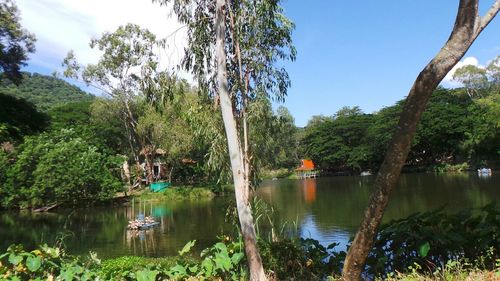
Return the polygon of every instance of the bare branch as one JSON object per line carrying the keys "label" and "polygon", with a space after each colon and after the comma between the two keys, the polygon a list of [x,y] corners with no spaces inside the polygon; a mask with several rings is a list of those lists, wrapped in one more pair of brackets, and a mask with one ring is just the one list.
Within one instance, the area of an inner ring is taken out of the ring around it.
{"label": "bare branch", "polygon": [[475,32],[477,33],[476,36],[487,26],[500,10],[500,0],[496,0],[494,4],[493,4],[485,15],[480,19],[480,23],[477,31]]}

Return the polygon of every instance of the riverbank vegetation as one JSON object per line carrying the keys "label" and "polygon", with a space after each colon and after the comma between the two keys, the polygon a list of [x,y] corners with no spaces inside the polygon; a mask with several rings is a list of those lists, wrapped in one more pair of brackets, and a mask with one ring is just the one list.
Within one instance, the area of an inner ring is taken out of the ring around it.
{"label": "riverbank vegetation", "polygon": [[[500,145],[499,120],[500,113],[497,106],[490,101],[499,99],[498,83],[495,85],[485,85],[481,91],[481,95],[470,97],[465,88],[453,89],[438,88],[432,95],[426,110],[423,114],[421,123],[418,127],[405,167],[408,171],[452,171],[474,169],[485,166],[498,166],[498,149]],[[403,100],[393,105],[371,114],[364,113],[357,107],[345,107],[332,116],[315,116],[304,129],[304,136],[301,140],[301,148],[304,155],[312,159],[325,171],[335,172],[348,171],[358,172],[369,169],[374,171],[378,170],[395,129],[402,109]]]}
{"label": "riverbank vegetation", "polygon": [[171,187],[161,191],[157,192],[153,192],[147,191],[143,192],[135,197],[140,201],[200,201],[209,200],[213,199],[216,195],[211,188],[207,187],[199,187],[179,186]]}
{"label": "riverbank vegetation", "polygon": [[[498,258],[498,213],[493,209],[484,209],[478,214],[457,215],[457,222],[436,213],[414,216],[377,230],[392,190],[404,165],[412,169],[457,170],[487,165],[494,166],[499,157],[499,57],[495,58],[485,69],[466,67],[457,70],[454,78],[465,86],[459,89],[436,88],[500,9],[497,1],[482,18],[478,11],[478,1],[460,1],[455,26],[448,41],[435,58],[421,71],[406,100],[372,114],[363,113],[359,107],[345,107],[330,117],[315,117],[302,131],[294,126],[292,117],[283,106],[273,111],[271,101],[283,101],[291,84],[287,71],[279,64],[297,58],[291,35],[295,25],[283,13],[278,1],[205,1],[158,0],[163,6],[173,2],[173,12],[187,29],[187,47],[180,67],[193,74],[197,86],[190,85],[173,71],[162,69],[157,50],[168,48],[164,40],[136,24],[125,24],[90,41],[90,47],[100,51],[100,57],[94,64],[82,65],[71,50],[64,60],[64,76],[81,82],[98,90],[102,97],[94,98],[60,80],[33,74],[22,75],[19,70],[34,49],[34,37],[20,26],[17,8],[11,0],[0,3],[3,25],[0,66],[6,78],[15,84],[2,84],[2,105],[8,114],[1,115],[0,132],[0,204],[6,208],[50,208],[60,205],[76,206],[110,199],[118,192],[132,192],[160,179],[179,184],[223,184],[233,181],[240,238],[227,238],[202,252],[200,260],[194,261],[184,258],[194,242],[188,244],[180,252],[175,267],[165,268],[161,265],[128,273],[118,278],[144,280],[160,278],[189,279],[266,279],[265,267],[270,278],[322,279],[343,267],[343,279],[359,280],[362,270],[377,277],[414,267],[431,273],[449,261],[471,259],[477,267],[494,268]],[[347,253],[330,253],[331,246],[325,247],[313,240],[271,240],[258,244],[255,227],[260,217],[253,218],[249,200],[251,191],[261,177],[263,169],[292,168],[299,158],[311,158],[325,172],[377,170],[384,165],[374,185],[376,189],[363,222]],[[50,278],[56,275],[63,279],[99,277],[99,262],[93,255],[88,263],[61,254],[61,249],[45,247],[29,252],[15,246],[2,256],[2,273],[13,280],[39,277]],[[178,188],[165,191],[162,195],[171,199],[195,198],[206,195],[201,189]],[[35,90],[66,87],[56,99]],[[23,79],[29,79],[40,86],[17,87]],[[62,104],[61,100],[71,96],[76,103]],[[15,114],[18,107],[28,114]]]}
{"label": "riverbank vegetation", "polygon": [[[491,278],[486,280],[493,280],[500,277],[500,238],[498,234],[500,229],[499,212],[493,204],[482,208],[467,210],[451,215],[436,211],[411,215],[407,218],[392,222],[382,226],[367,262],[365,274],[375,279],[400,280],[483,280],[474,278]],[[54,248],[44,245],[32,251],[25,250],[20,246],[12,246],[4,253],[0,255],[0,276],[5,280],[66,277],[81,278],[88,280],[98,277],[107,280],[196,280],[246,280],[248,275],[242,243],[236,231],[233,239],[230,235],[222,235],[219,242],[197,254],[192,252],[195,241],[189,242],[175,257],[153,258],[128,256],[102,260],[92,252],[88,257],[77,257],[69,255],[61,248]],[[280,232],[273,236],[260,236],[259,245],[266,272],[271,280],[338,280],[345,253],[337,249],[340,244],[322,245],[317,240],[289,237],[286,232]],[[258,224],[263,228],[267,221],[261,220]]]}
{"label": "riverbank vegetation", "polygon": [[[124,128],[113,101],[99,98],[81,102],[61,104],[65,99],[61,98],[55,104],[45,103],[46,112],[19,97],[13,98],[9,95],[1,95],[8,102],[2,103],[1,125],[2,149],[0,158],[2,173],[0,180],[3,207],[38,207],[57,202],[63,204],[71,203],[62,199],[61,190],[73,190],[82,188],[78,181],[84,171],[76,171],[75,160],[71,161],[68,157],[78,156],[91,169],[100,163],[107,167],[107,171],[95,171],[93,181],[110,182],[106,191],[90,191],[73,198],[71,204],[77,204],[76,200],[94,200],[107,199],[117,191],[127,191],[134,179],[145,177],[132,166],[129,186],[122,170],[123,160],[133,161]],[[278,178],[290,176],[299,158],[312,158],[324,172],[376,170],[382,159],[382,154],[390,139],[391,131],[401,109],[401,102],[372,114],[365,114],[358,108],[344,108],[332,117],[314,117],[304,129],[296,128],[293,124],[293,118],[284,107],[273,113],[269,103],[259,104],[259,109],[269,115],[265,118],[272,120],[268,128],[258,128],[260,132],[274,132],[271,138],[261,137],[256,145],[260,147],[254,161],[258,168],[254,175],[258,178]],[[500,144],[497,108],[493,101],[498,99],[498,84],[478,89],[478,94],[471,98],[467,93],[467,88],[451,90],[442,88],[435,91],[425,112],[406,166],[407,171],[430,171],[444,172],[474,169],[486,164],[495,167],[498,152],[495,150]],[[214,113],[211,105],[189,92],[196,91],[183,82],[176,82],[178,88],[184,88],[188,98],[180,99],[182,93],[174,94],[173,106],[179,110],[191,112],[189,116],[179,114],[179,126],[167,129],[161,124],[175,121],[145,104],[139,99],[134,104],[135,114],[140,121],[139,132],[160,134],[157,140],[165,140],[161,135],[175,135],[175,141],[154,146],[163,147],[170,146],[169,155],[157,157],[170,165],[170,179],[177,185],[222,185],[229,180],[228,167],[223,165],[225,146],[222,139],[211,142],[221,129],[220,120],[207,121],[206,116]],[[64,176],[58,175],[61,179],[53,179],[52,186],[43,191],[29,191],[35,182],[42,183],[56,176],[52,171],[64,172]],[[66,160],[48,163],[49,159],[38,159],[49,150],[52,158]],[[54,187],[62,183],[66,186],[61,189]],[[37,82],[45,76],[36,75]],[[42,161],[37,173],[35,173],[40,160]],[[281,142],[291,143],[282,147]],[[58,96],[57,88],[52,94]],[[25,75],[28,81],[33,76]],[[206,123],[201,128],[199,122]],[[46,168],[46,173],[42,171],[42,166]],[[119,188],[117,182],[123,182]]]}

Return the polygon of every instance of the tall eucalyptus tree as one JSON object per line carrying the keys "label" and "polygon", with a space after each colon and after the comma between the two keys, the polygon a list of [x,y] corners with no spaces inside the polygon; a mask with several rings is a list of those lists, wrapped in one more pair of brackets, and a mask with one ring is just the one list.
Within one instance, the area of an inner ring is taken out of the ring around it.
{"label": "tall eucalyptus tree", "polygon": [[364,218],[345,259],[342,275],[343,280],[359,280],[362,272],[375,235],[389,200],[390,194],[396,184],[409,152],[419,122],[432,93],[450,70],[457,64],[478,36],[497,14],[500,8],[500,0],[496,0],[484,16],[480,17],[478,9],[479,0],[460,0],[454,27],[448,40],[435,57],[425,66],[416,79],[407,97],[397,128],[375,181],[374,186],[375,190],[370,199],[369,205],[364,214]]}
{"label": "tall eucalyptus tree", "polygon": [[220,106],[225,129],[235,190],[238,213],[252,280],[266,280],[257,246],[252,215],[248,199],[250,190],[251,164],[251,156],[247,114],[247,105],[258,96],[283,100],[286,95],[290,82],[286,69],[277,66],[278,61],[288,59],[295,60],[296,51],[291,43],[291,32],[295,26],[283,14],[278,0],[258,0],[254,1],[236,0],[155,0],[161,4],[172,2],[174,11],[180,21],[187,26],[188,43],[182,65],[193,73],[200,84],[200,88],[208,92],[213,98],[215,103]]}
{"label": "tall eucalyptus tree", "polygon": [[[155,52],[163,46],[163,42],[157,39],[153,33],[134,24],[129,24],[119,27],[116,31],[104,33],[101,37],[90,42],[90,47],[98,49],[103,52],[97,63],[84,66],[78,63],[73,52],[69,52],[63,63],[66,68],[64,76],[84,81],[88,85],[92,86],[116,100],[120,106],[121,117],[127,133],[130,150],[136,165],[140,166],[140,151],[148,145],[138,134],[137,125],[137,115],[134,111],[134,99],[140,95],[151,102],[163,101],[166,87],[162,87],[165,81],[169,81],[168,76],[163,72],[159,70],[159,61]],[[153,168],[148,168],[150,176]]]}

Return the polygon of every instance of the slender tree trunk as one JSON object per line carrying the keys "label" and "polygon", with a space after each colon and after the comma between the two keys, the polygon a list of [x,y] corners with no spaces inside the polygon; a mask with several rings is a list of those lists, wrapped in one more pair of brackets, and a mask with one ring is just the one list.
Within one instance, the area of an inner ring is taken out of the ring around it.
{"label": "slender tree trunk", "polygon": [[343,280],[359,280],[379,225],[388,202],[390,194],[397,182],[402,168],[405,162],[414,137],[417,125],[432,93],[445,76],[463,56],[480,33],[496,15],[500,7],[500,0],[496,1],[484,17],[480,18],[478,14],[478,0],[460,0],[459,8],[454,27],[449,39],[439,52],[419,74],[410,91],[401,114],[398,126],[374,184],[375,190],[370,199],[369,205],[364,214],[364,218],[345,259],[342,276]]}
{"label": "slender tree trunk", "polygon": [[[125,128],[127,132],[127,135],[128,141],[134,161],[136,169],[137,172],[141,170],[139,154],[137,151],[138,149],[136,146],[136,141],[135,143],[134,138],[132,130],[129,125],[129,122],[127,122],[127,115],[124,111],[124,115],[125,115],[123,120]],[[135,183],[138,179],[140,182],[140,179],[137,174],[133,175],[135,176],[134,183],[129,186],[129,191],[130,193],[136,184]]]}
{"label": "slender tree trunk", "polygon": [[245,183],[245,197],[249,199],[250,189],[251,168],[250,161],[251,159],[249,147],[249,134],[247,114],[248,98],[248,90],[249,86],[248,77],[248,71],[246,75],[246,79],[244,79],[243,74],[243,69],[241,55],[241,51],[237,31],[235,25],[235,19],[233,11],[229,1],[225,0],[226,8],[229,12],[230,26],[230,32],[233,43],[234,52],[235,52],[238,64],[239,84],[239,88],[242,95],[241,113],[243,132],[243,162],[245,174],[244,173]]}
{"label": "slender tree trunk", "polygon": [[[122,163],[123,176],[123,180],[126,181],[127,189],[127,191],[130,191],[131,189],[131,178],[130,169],[129,165],[128,160],[124,160],[123,165]],[[126,192],[125,193],[126,195]]]}
{"label": "slender tree trunk", "polygon": [[256,236],[251,209],[249,205],[245,190],[245,174],[241,144],[239,138],[231,99],[229,94],[226,65],[224,8],[225,0],[217,0],[216,5],[215,31],[216,33],[216,47],[217,87],[217,91],[220,97],[220,105],[228,143],[228,147],[234,183],[237,209],[245,246],[245,250],[249,266],[251,280],[267,280],[263,268],[261,258],[258,251]]}
{"label": "slender tree trunk", "polygon": [[153,145],[146,145],[144,148],[145,155],[146,173],[146,180],[148,184],[154,182],[154,176],[153,172],[154,166],[154,161],[155,155],[154,151],[155,149]]}

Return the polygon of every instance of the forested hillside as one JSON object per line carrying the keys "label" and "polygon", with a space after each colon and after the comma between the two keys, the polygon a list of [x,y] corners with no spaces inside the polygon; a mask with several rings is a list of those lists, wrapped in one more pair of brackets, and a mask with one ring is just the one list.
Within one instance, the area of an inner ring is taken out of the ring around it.
{"label": "forested hillside", "polygon": [[0,78],[0,93],[6,94],[25,99],[35,105],[40,111],[46,111],[56,105],[68,103],[93,100],[93,96],[72,85],[61,79],[55,77],[43,75],[35,73],[30,73],[24,72],[22,83],[18,86],[9,80]]}

